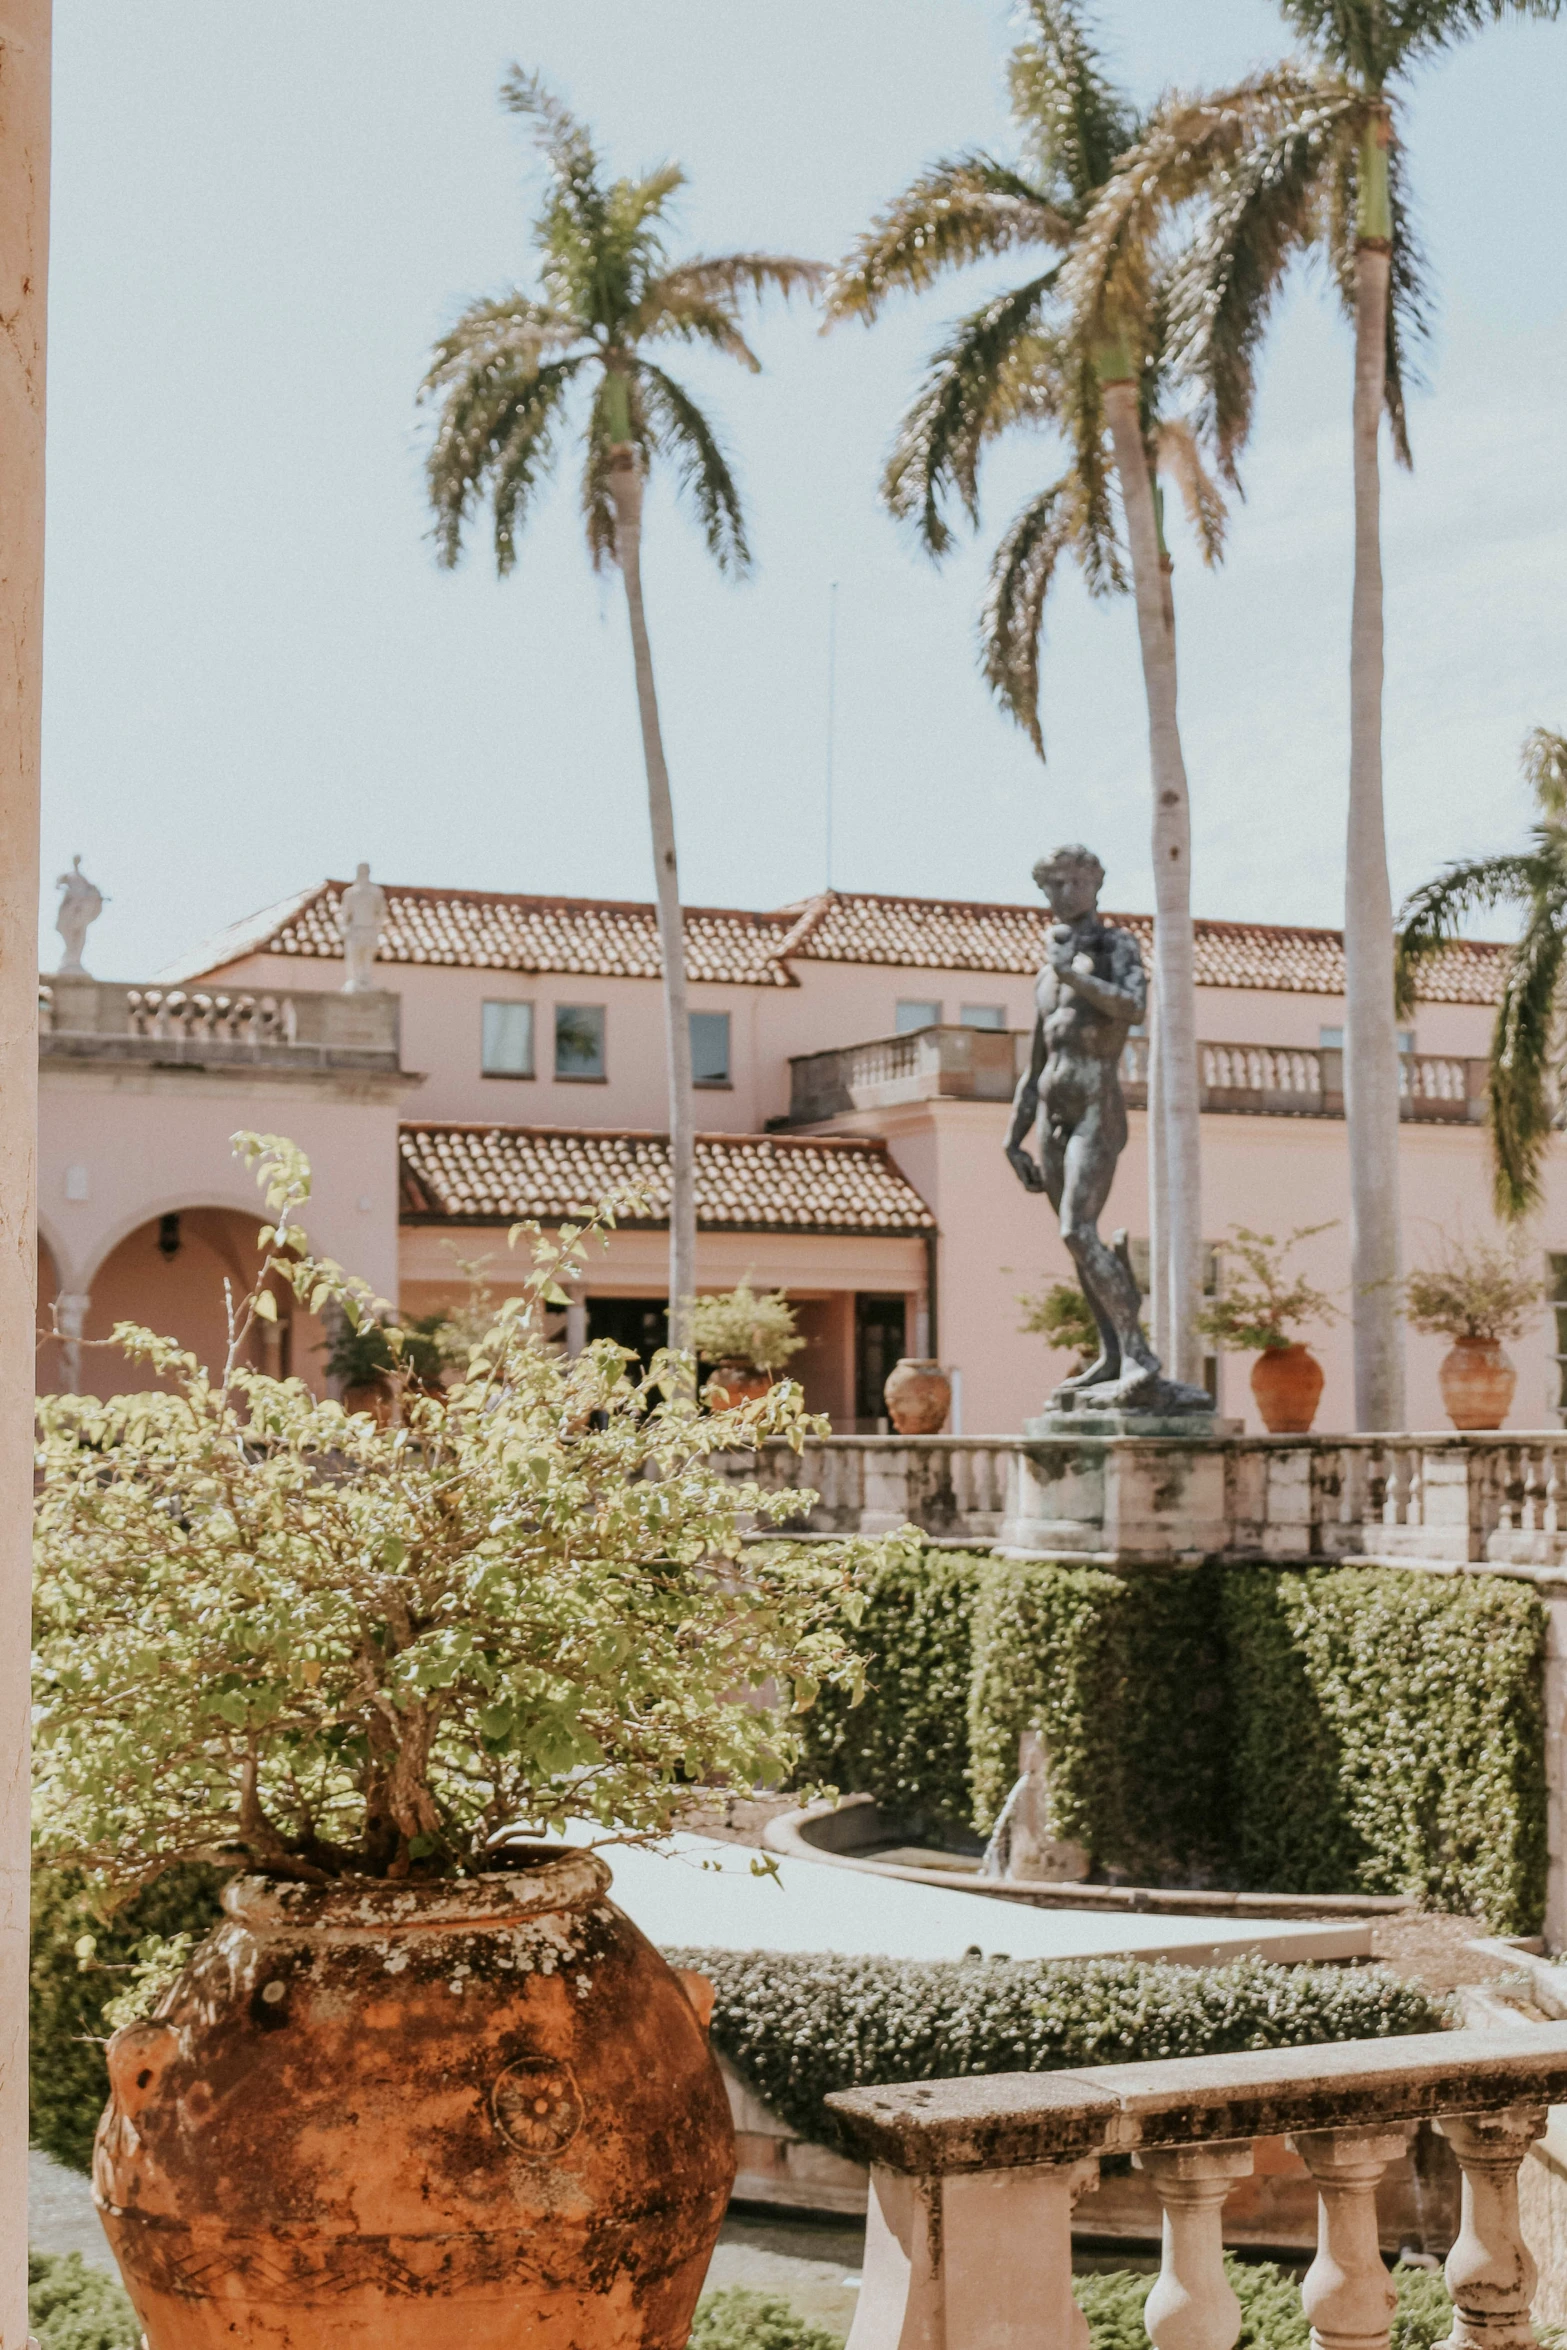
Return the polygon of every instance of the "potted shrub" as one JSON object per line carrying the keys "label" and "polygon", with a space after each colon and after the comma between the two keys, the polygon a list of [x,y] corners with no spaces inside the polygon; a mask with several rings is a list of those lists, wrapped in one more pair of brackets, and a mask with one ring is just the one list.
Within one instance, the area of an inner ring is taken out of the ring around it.
{"label": "potted shrub", "polygon": [[1495,1430],[1504,1424],[1516,1389],[1517,1373],[1501,1342],[1521,1335],[1545,1300],[1544,1282],[1531,1271],[1517,1248],[1483,1243],[1470,1246],[1449,1241],[1437,1263],[1409,1274],[1404,1286],[1405,1313],[1412,1326],[1423,1333],[1448,1337],[1453,1342],[1438,1371],[1444,1409],[1457,1430]]}
{"label": "potted shrub", "polygon": [[343,1408],[350,1413],[368,1413],[384,1426],[391,1417],[396,1394],[397,1356],[388,1326],[369,1314],[356,1323],[338,1313],[336,1331],[326,1349],[325,1367],[328,1377],[341,1383]]}
{"label": "potted shrub", "polygon": [[807,1342],[797,1332],[796,1316],[784,1291],[756,1294],[745,1280],[731,1291],[699,1295],[693,1303],[692,1342],[700,1359],[716,1366],[705,1393],[714,1409],[722,1410],[765,1395],[774,1377]]}
{"label": "potted shrub", "polygon": [[709,1457],[776,1434],[798,1445],[813,1424],[787,1384],[733,1414],[702,1414],[667,1359],[645,1377],[625,1351],[601,1341],[570,1362],[542,1336],[582,1236],[533,1237],[533,1268],[440,1402],[408,1384],[397,1428],[242,1366],[243,1348],[278,1274],[308,1306],[363,1323],[375,1302],[335,1267],[313,1259],[293,1215],[308,1194],[308,1168],[290,1144],[248,1135],[273,1220],[224,1365],[210,1374],[171,1341],[123,1324],[115,1335],[166,1387],[105,1402],[65,1395],[41,1403],[37,1626],[37,1833],[41,1857],[132,1889],[193,1860],[232,1870],[219,1929],[148,1982],[150,2009],[109,2041],[110,2096],[94,2151],[94,2194],[151,2350],[264,2344],[301,2350],[500,2350],[525,2341],[670,2350],[683,2344],[734,2172],[727,2101],[689,1990],[613,1904],[598,1842],[659,1840],[714,1782],[745,1789],[786,1776],[799,1750],[789,1712],[858,1674],[840,1630],[862,1546],[747,1544],[741,1530],[798,1511],[799,1497],[728,1482]]}
{"label": "potted shrub", "polygon": [[1218,1294],[1197,1317],[1197,1329],[1222,1346],[1257,1353],[1250,1384],[1263,1422],[1270,1433],[1307,1433],[1312,1427],[1324,1383],[1323,1369],[1308,1346],[1292,1334],[1310,1320],[1326,1324],[1337,1318],[1334,1301],[1303,1278],[1287,1279],[1284,1263],[1293,1247],[1332,1226],[1326,1224],[1296,1230],[1280,1245],[1272,1236],[1233,1226],[1231,1239],[1219,1245],[1221,1264],[1228,1258],[1240,1271],[1223,1273]]}

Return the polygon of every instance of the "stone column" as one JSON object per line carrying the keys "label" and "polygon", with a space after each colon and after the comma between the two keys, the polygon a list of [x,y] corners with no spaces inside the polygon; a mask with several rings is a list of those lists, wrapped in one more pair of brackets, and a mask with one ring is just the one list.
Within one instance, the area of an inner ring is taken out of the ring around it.
{"label": "stone column", "polygon": [[0,310],[7,331],[0,341],[0,826],[0,2350],[21,2350],[26,2341],[27,2131],[27,1963],[29,1840],[29,1631],[31,1600],[32,1409],[35,1378],[38,801],[43,566],[45,334],[48,245],[51,0],[0,0]]}
{"label": "stone column", "polygon": [[1452,2330],[1440,2350],[1534,2350],[1538,2340],[1530,2319],[1538,2272],[1521,2231],[1517,2175],[1526,2152],[1546,2132],[1546,2109],[1516,2106],[1497,2113],[1442,2116],[1436,2126],[1452,2145],[1463,2172],[1460,2232],[1447,2258],[1445,2274],[1455,2313]]}
{"label": "stone column", "polygon": [[1386,2350],[1397,2299],[1380,2256],[1375,2190],[1387,2165],[1404,2153],[1411,2132],[1402,2127],[1387,2130],[1335,2129],[1297,2134],[1292,2141],[1318,2184],[1318,2251],[1302,2285],[1302,2303],[1311,2325],[1312,2350]]}
{"label": "stone column", "polygon": [[1072,2298],[1071,2217],[1076,2198],[1097,2183],[1097,2160],[920,2178],[872,2167],[863,2282],[846,2350],[1089,2350],[1087,2325]]}
{"label": "stone column", "polygon": [[1222,2207],[1237,2180],[1253,2172],[1253,2147],[1247,2140],[1139,2151],[1132,2159],[1154,2185],[1163,2211],[1161,2272],[1144,2309],[1144,2325],[1157,2350],[1232,2350],[1240,2331],[1241,2311],[1223,2264]]}

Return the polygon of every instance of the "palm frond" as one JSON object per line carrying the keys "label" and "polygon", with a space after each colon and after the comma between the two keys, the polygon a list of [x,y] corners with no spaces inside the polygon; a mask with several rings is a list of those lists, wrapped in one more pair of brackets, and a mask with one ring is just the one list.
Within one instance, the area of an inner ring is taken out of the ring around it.
{"label": "palm frond", "polygon": [[1551,1068],[1557,1036],[1561,978],[1567,947],[1567,903],[1559,886],[1536,897],[1527,926],[1510,955],[1492,1041],[1490,1087],[1494,1191],[1499,1214],[1507,1220],[1519,1220],[1541,1203],[1540,1165],[1552,1130],[1554,1109]]}
{"label": "palm frond", "polygon": [[1375,90],[1424,56],[1455,45],[1476,32],[1510,18],[1555,20],[1561,12],[1562,0],[1280,0],[1286,20],[1331,59]]}
{"label": "palm frond", "polygon": [[740,498],[726,459],[710,425],[682,387],[652,363],[642,358],[636,365],[636,378],[646,407],[650,432],[658,453],[674,465],[680,490],[692,498],[709,550],[722,572],[743,573],[751,563]]}
{"label": "palm frond", "polygon": [[1135,141],[1139,126],[1135,107],[1112,83],[1095,48],[1080,0],[1025,0],[1028,28],[1009,61],[1009,84],[1013,114],[1022,131],[1031,163],[1062,209],[1080,213],[1111,176],[1119,156]]}
{"label": "palm frond", "polygon": [[556,175],[569,181],[596,179],[598,164],[590,132],[536,72],[514,65],[503,79],[500,93],[503,106],[534,123],[538,141]]}
{"label": "palm frond", "polygon": [[[996,299],[964,319],[934,355],[920,391],[902,421],[883,477],[882,498],[895,517],[915,520],[922,542],[932,557],[941,557],[951,546],[951,535],[941,511],[948,490],[955,490],[971,520],[978,523],[978,462],[982,446],[993,430],[993,413],[1008,367],[1025,341],[1036,342],[1040,311],[1054,281],[1053,270]],[[1015,415],[1018,385],[1011,383],[1012,411]]]}
{"label": "palm frond", "polygon": [[753,374],[761,373],[761,361],[742,333],[729,306],[680,289],[670,290],[667,277],[653,281],[625,317],[621,329],[621,339],[630,346],[649,340],[670,339],[704,343],[735,360]]}
{"label": "palm frond", "polygon": [[875,219],[871,228],[827,279],[823,297],[827,325],[855,315],[872,324],[892,292],[922,292],[942,271],[1040,244],[1062,250],[1071,239],[1073,222],[1028,181],[983,152],[975,151],[931,165]]}
{"label": "palm frond", "polygon": [[1228,517],[1222,493],[1204,465],[1196,433],[1186,419],[1166,419],[1156,428],[1155,455],[1159,472],[1174,480],[1200,547],[1205,565],[1212,567],[1222,560]]}
{"label": "palm frond", "polygon": [[627,314],[621,332],[626,343],[666,334],[709,343],[757,373],[761,365],[739,328],[739,305],[747,295],[758,298],[771,289],[788,298],[796,289],[815,293],[826,277],[825,265],[791,256],[744,253],[717,257],[699,256],[670,268],[645,283],[634,308]]}
{"label": "palm frond", "polygon": [[502,575],[514,566],[516,535],[535,489],[549,471],[555,457],[555,432],[569,385],[592,355],[584,352],[545,365],[513,370],[481,367],[445,377],[437,427],[427,458],[426,471],[438,558],[448,569],[460,560],[464,527],[487,493],[494,509],[496,564]]}
{"label": "palm frond", "polygon": [[1567,816],[1567,735],[1544,727],[1532,729],[1522,745],[1521,762],[1523,775],[1544,817],[1557,822]]}
{"label": "palm frond", "polygon": [[[1156,272],[1159,240],[1171,219],[1195,198],[1207,195],[1216,214],[1229,214],[1232,240],[1248,227],[1244,195],[1252,195],[1262,211],[1252,228],[1251,264],[1265,265],[1270,243],[1279,244],[1289,215],[1287,196],[1296,200],[1303,156],[1287,184],[1268,154],[1296,135],[1310,150],[1330,137],[1336,123],[1364,109],[1364,102],[1342,82],[1288,64],[1253,76],[1225,91],[1196,98],[1175,95],[1160,105],[1095,202],[1062,274],[1061,291],[1077,331],[1092,342],[1133,334]],[[1221,296],[1227,283],[1222,244],[1209,257],[1210,303]],[[1244,190],[1225,198],[1238,169]],[[1245,158],[1257,159],[1249,172],[1239,168]]]}
{"label": "palm frond", "polygon": [[1039,712],[1041,642],[1045,604],[1059,559],[1074,537],[1073,484],[1069,475],[1048,488],[1023,508],[1005,533],[993,558],[979,620],[981,671],[1000,704],[1024,730],[1042,760],[1046,757]]}
{"label": "palm frond", "polygon": [[1399,911],[1394,982],[1398,1012],[1405,1017],[1413,1012],[1418,996],[1418,979],[1423,966],[1460,932],[1465,919],[1505,904],[1530,904],[1552,884],[1551,868],[1536,855],[1516,853],[1452,862],[1438,875],[1411,893]]}
{"label": "palm frond", "polygon": [[433,397],[449,383],[467,374],[503,370],[519,378],[537,370],[545,355],[581,339],[582,328],[575,318],[513,291],[472,304],[437,344],[417,396],[421,403]]}
{"label": "palm frond", "polygon": [[1200,387],[1199,427],[1211,440],[1221,474],[1234,483],[1255,408],[1258,354],[1288,268],[1324,234],[1324,174],[1354,139],[1358,111],[1346,92],[1322,87],[1280,118],[1269,101],[1259,112],[1254,134],[1232,151],[1227,140],[1214,159],[1205,207],[1172,275],[1169,296],[1171,367]]}
{"label": "palm frond", "polygon": [[746,295],[758,300],[773,291],[788,299],[797,292],[815,295],[830,275],[827,264],[797,256],[744,252],[719,256],[697,256],[674,267],[660,282],[666,287],[704,299],[736,301]]}

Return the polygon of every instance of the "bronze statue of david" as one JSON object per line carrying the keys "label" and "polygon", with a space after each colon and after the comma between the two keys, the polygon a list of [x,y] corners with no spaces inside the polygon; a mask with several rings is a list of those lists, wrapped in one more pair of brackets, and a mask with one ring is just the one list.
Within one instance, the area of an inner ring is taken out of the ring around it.
{"label": "bronze statue of david", "polygon": [[[1058,1407],[1161,1415],[1214,1410],[1206,1390],[1166,1379],[1140,1327],[1141,1296],[1128,1259],[1101,1236],[1098,1227],[1129,1132],[1119,1068],[1129,1033],[1147,1014],[1147,982],[1138,943],[1131,933],[1100,918],[1097,902],[1105,871],[1091,851],[1075,843],[1055,850],[1032,869],[1054,917],[1035,991],[1037,1012],[1028,1067],[1017,1089],[1005,1153],[1026,1190],[1048,1195],[1099,1333],[1099,1358],[1056,1388],[1051,1400]],[[1025,1145],[1038,1119],[1038,1159]]]}

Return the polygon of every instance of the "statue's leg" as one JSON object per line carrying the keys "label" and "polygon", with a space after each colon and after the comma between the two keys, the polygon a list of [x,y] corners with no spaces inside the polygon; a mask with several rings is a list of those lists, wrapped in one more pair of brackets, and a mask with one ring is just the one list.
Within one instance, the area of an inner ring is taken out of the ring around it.
{"label": "statue's leg", "polygon": [[[1115,1325],[1099,1297],[1086,1280],[1076,1250],[1072,1250],[1080,1284],[1099,1333],[1098,1359],[1062,1381],[1055,1392],[1070,1391],[1111,1383],[1121,1376],[1121,1348]],[[1067,1215],[1064,1203],[1067,1194],[1069,1148],[1073,1130],[1051,1120],[1047,1110],[1040,1123],[1039,1154],[1047,1193],[1061,1223],[1064,1239],[1067,1235]]]}
{"label": "statue's leg", "polygon": [[[1109,1196],[1119,1152],[1092,1110],[1079,1124],[1066,1146],[1060,1214],[1063,1236],[1100,1327],[1112,1333],[1118,1357],[1117,1373],[1134,1364],[1155,1370],[1159,1368],[1138,1325],[1142,1298],[1128,1264],[1101,1238],[1096,1224]],[[1067,1388],[1107,1383],[1102,1377],[1081,1376],[1063,1383]]]}

